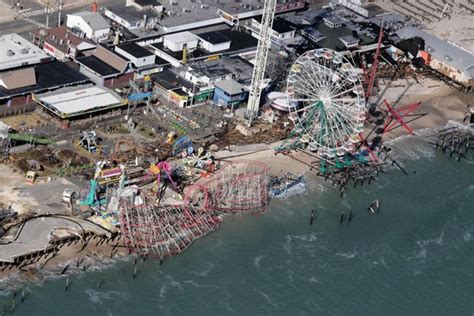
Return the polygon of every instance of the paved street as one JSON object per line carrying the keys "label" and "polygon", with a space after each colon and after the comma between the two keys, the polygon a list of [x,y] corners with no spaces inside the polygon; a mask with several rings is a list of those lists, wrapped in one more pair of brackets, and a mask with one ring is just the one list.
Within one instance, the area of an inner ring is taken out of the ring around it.
{"label": "paved street", "polygon": [[[17,17],[13,20],[14,14],[12,10],[11,14],[13,15],[9,22],[0,23],[0,35],[11,33],[18,33],[24,36],[28,36],[30,31],[44,27],[46,20],[46,16],[45,7],[40,4],[35,0],[21,0],[21,9],[16,13]],[[90,10],[92,0],[80,0],[78,1],[66,1],[62,14],[63,18],[64,22],[68,13],[69,14],[83,10]],[[58,23],[58,6],[52,6],[49,18],[49,26],[56,26]],[[98,1],[100,6],[105,7],[110,7],[123,6],[125,1],[119,0],[107,0],[103,1]],[[11,6],[12,0],[0,0],[0,11],[7,11]]]}

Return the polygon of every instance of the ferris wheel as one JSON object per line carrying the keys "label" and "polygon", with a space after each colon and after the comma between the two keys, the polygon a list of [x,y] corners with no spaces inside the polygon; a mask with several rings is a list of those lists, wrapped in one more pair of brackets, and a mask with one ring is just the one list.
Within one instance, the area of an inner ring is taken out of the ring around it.
{"label": "ferris wheel", "polygon": [[287,81],[287,94],[290,113],[290,118],[301,132],[303,141],[308,144],[309,149],[327,157],[341,156],[353,150],[354,144],[360,141],[359,135],[363,130],[365,118],[366,103],[362,84],[355,69],[347,59],[337,52],[324,48],[306,52],[297,58],[289,73]]}

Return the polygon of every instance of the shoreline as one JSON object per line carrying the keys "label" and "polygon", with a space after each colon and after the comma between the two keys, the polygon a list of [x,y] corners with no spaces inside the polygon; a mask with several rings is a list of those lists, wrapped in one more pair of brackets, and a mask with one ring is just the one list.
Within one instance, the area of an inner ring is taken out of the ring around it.
{"label": "shoreline", "polygon": [[[48,275],[60,276],[67,275],[72,272],[83,272],[80,267],[84,270],[85,264],[90,265],[84,271],[94,267],[100,262],[119,259],[124,260],[129,257],[127,248],[118,245],[124,241],[120,238],[114,242],[100,243],[94,239],[90,245],[79,242],[62,246],[55,256],[43,259],[28,267],[24,272],[16,267],[0,272],[0,283],[4,285],[18,277],[26,284],[40,281]],[[264,163],[269,167],[271,176],[280,176],[288,172],[297,175],[303,175],[308,176],[317,183],[324,180],[312,173],[308,165],[299,162],[285,155],[275,154],[274,149],[281,141],[270,144],[257,144],[242,146],[233,146],[228,150],[222,150],[215,152],[215,158],[222,161],[229,160],[252,160]],[[463,99],[468,100],[468,96],[464,96],[449,88],[451,92],[447,95],[442,96],[443,89],[437,94],[420,95],[426,98],[416,112],[428,112],[429,114],[411,123],[410,127],[416,132],[428,128],[434,130],[442,128],[450,121],[461,122],[467,110],[466,103]],[[2,187],[0,196],[12,198],[15,208],[20,200],[29,204],[18,206],[27,208],[35,204],[33,199],[19,190],[13,190],[21,181],[24,187],[23,177],[12,171],[11,178],[4,179],[9,186],[5,187],[7,191]],[[385,136],[386,143],[409,134],[403,128],[399,128]],[[424,99],[417,95],[410,95],[403,103],[413,102],[417,99]],[[57,275],[58,269],[65,269],[64,273]],[[74,267],[74,262],[81,263],[78,267]],[[6,291],[16,290],[14,286]],[[299,157],[302,153],[296,153],[295,157]],[[4,170],[7,166],[0,166]],[[423,138],[423,135],[414,134]]]}

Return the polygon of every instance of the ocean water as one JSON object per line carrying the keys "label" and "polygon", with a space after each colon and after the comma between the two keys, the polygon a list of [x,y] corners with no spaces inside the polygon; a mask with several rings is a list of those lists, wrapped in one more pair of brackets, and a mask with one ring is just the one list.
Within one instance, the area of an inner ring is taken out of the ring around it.
{"label": "ocean water", "polygon": [[[396,169],[391,169],[374,184],[349,190],[346,196],[339,198],[339,192],[320,180],[310,183],[307,194],[283,200],[272,200],[270,210],[262,216],[228,216],[218,231],[197,241],[181,255],[166,260],[163,264],[150,260],[140,262],[137,277],[132,278],[133,260],[119,261],[85,273],[69,275],[70,289],[65,291],[65,276],[27,287],[28,298],[14,310],[17,315],[315,315],[474,315],[474,162],[451,160],[418,138],[404,137],[392,143],[393,152],[408,171],[408,176]],[[366,208],[375,198],[381,202],[380,214],[369,215]],[[350,223],[339,224],[341,210],[347,214],[352,210],[354,216]],[[11,304],[12,294],[4,294],[0,299],[0,304]],[[313,226],[309,225],[311,208],[317,210]],[[98,280],[105,280],[98,290]]]}

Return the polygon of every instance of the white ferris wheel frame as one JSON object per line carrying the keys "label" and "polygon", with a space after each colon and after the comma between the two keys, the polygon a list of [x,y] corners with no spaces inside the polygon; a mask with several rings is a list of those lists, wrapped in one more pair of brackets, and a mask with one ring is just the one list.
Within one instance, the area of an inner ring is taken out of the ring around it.
{"label": "white ferris wheel frame", "polygon": [[323,48],[306,52],[297,58],[290,71],[287,82],[287,96],[290,107],[290,116],[297,127],[303,127],[305,136],[311,148],[330,156],[347,152],[353,148],[353,144],[359,140],[358,136],[363,130],[363,124],[365,120],[366,105],[363,86],[355,69],[346,57],[332,50]]}

